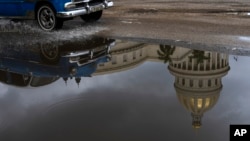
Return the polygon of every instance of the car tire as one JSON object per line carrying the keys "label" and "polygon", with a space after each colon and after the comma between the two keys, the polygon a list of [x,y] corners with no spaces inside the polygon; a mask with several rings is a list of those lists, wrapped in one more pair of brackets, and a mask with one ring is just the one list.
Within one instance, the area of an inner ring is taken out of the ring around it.
{"label": "car tire", "polygon": [[39,25],[43,30],[47,31],[51,31],[59,27],[62,27],[63,23],[63,21],[57,18],[56,15],[55,10],[50,5],[46,4],[43,5],[38,8],[36,14],[37,12],[36,18],[37,16],[37,21]]}
{"label": "car tire", "polygon": [[60,55],[59,47],[55,45],[43,45],[45,46],[41,46],[40,49],[40,53],[41,59],[44,63],[51,64],[55,64],[59,63]]}
{"label": "car tire", "polygon": [[100,11],[94,12],[89,14],[83,15],[80,16],[82,20],[84,20],[86,22],[94,22],[100,19],[102,15],[103,11],[102,10]]}

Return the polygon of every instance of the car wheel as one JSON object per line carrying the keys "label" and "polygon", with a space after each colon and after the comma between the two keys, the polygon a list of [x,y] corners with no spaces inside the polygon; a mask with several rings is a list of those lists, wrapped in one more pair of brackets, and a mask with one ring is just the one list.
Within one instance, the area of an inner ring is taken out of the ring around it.
{"label": "car wheel", "polygon": [[43,30],[47,31],[51,31],[59,26],[59,27],[61,26],[62,28],[63,21],[57,19],[54,9],[49,5],[45,4],[45,5],[40,6],[37,11],[37,21],[39,25]]}
{"label": "car wheel", "polygon": [[94,12],[89,14],[83,15],[80,16],[82,20],[84,20],[86,22],[94,22],[100,19],[102,15],[102,11],[103,13],[102,9],[101,11]]}
{"label": "car wheel", "polygon": [[40,49],[41,53],[39,54],[41,54],[41,58],[43,62],[50,64],[56,64],[58,63],[60,58],[60,54],[59,47],[55,45],[44,45],[46,46],[42,46]]}

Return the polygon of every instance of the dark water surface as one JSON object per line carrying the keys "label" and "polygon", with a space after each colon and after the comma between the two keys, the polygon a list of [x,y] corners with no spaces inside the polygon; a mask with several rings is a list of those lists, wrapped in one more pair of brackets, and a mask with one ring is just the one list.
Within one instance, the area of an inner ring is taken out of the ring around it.
{"label": "dark water surface", "polygon": [[[68,81],[65,76],[53,76],[57,78],[43,86],[15,86],[3,79],[5,75],[1,73],[0,94],[0,141],[6,141],[102,141],[164,141],[168,140],[175,141],[187,140],[198,141],[229,141],[229,124],[250,124],[249,102],[250,98],[250,86],[249,82],[250,78],[250,58],[247,56],[236,56],[221,52],[202,51],[167,45],[154,45],[125,41],[116,40],[116,45],[110,50],[111,60],[96,63],[96,70],[92,72],[88,71],[93,77],[86,77],[83,73],[80,82],[75,79],[80,77],[68,77]],[[5,72],[6,69],[0,69]]]}

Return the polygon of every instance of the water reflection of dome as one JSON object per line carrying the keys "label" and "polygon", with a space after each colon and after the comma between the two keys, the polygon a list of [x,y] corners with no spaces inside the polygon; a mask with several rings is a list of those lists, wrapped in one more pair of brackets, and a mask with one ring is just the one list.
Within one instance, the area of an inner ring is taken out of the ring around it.
{"label": "water reflection of dome", "polygon": [[[200,51],[188,49],[181,48],[177,48],[175,52],[172,56],[172,61],[169,65],[168,68],[171,74],[175,75],[175,80],[174,84],[176,91],[177,96],[181,104],[191,113],[192,119],[192,124],[194,128],[201,128],[201,120],[204,113],[214,107],[217,102],[219,98],[220,92],[222,88],[222,83],[221,81],[222,77],[226,75],[229,70],[228,55],[220,53],[205,51]],[[198,62],[198,58],[202,58]]]}
{"label": "water reflection of dome", "polygon": [[192,115],[193,120],[192,124],[194,128],[200,128],[201,124],[201,119],[204,113],[209,110],[213,108],[219,98],[220,94],[221,88],[214,91],[203,92],[193,91],[186,91],[175,87],[177,96],[181,104],[185,107],[187,111],[191,112],[191,117]]}
{"label": "water reflection of dome", "polygon": [[[212,109],[217,102],[219,98],[220,92],[222,89],[222,84],[221,80],[228,72],[230,68],[228,62],[228,55],[226,54],[206,51],[193,50],[185,48],[177,47],[173,50],[173,46],[163,46],[166,47],[172,47],[173,54],[163,54],[164,57],[172,57],[170,58],[163,58],[168,60],[169,64],[168,68],[171,74],[175,75],[175,81],[174,85],[176,90],[177,96],[181,104],[190,112],[193,119],[193,123],[192,124],[194,128],[201,128],[201,119],[204,113],[209,110]],[[112,60],[109,62],[104,63],[99,65],[94,75],[106,74],[116,72],[127,70],[135,67],[147,60],[161,62],[163,61],[159,59],[158,49],[159,50],[158,46],[138,43],[133,42],[129,42],[117,41],[117,45],[111,50]],[[168,53],[167,51],[162,53]]]}

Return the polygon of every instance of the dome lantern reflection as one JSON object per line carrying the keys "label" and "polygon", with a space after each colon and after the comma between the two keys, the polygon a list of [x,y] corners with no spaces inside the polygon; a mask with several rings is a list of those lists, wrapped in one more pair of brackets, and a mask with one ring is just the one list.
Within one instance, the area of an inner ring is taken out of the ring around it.
{"label": "dome lantern reflection", "polygon": [[198,129],[201,127],[201,119],[203,115],[195,114],[192,113],[191,115],[193,120],[192,122],[193,128]]}
{"label": "dome lantern reflection", "polygon": [[194,128],[200,128],[201,124],[202,126],[201,120],[203,116],[204,113],[209,110],[212,109],[217,102],[219,98],[222,87],[213,91],[209,91],[205,92],[205,91],[200,92],[196,90],[197,91],[186,91],[182,89],[175,87],[178,99],[183,106],[187,111],[191,112],[192,120],[192,124]]}

